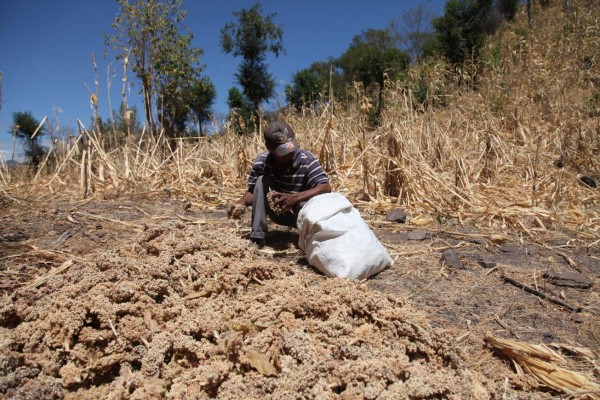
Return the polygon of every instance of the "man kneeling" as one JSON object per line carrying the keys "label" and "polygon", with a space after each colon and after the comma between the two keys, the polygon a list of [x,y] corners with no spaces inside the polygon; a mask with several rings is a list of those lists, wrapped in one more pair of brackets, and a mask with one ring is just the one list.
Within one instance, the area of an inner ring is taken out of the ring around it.
{"label": "man kneeling", "polygon": [[252,205],[252,227],[250,237],[250,241],[258,247],[262,247],[265,243],[265,236],[268,231],[267,216],[274,222],[280,225],[295,227],[299,212],[309,199],[320,194],[331,192],[331,187],[327,176],[316,157],[309,151],[301,149],[296,139],[295,134],[289,125],[280,121],[269,123],[263,134],[266,147],[268,151],[261,154],[254,160],[248,179],[248,190],[237,202],[230,207],[228,213],[231,218],[239,219],[245,211],[246,207]]}

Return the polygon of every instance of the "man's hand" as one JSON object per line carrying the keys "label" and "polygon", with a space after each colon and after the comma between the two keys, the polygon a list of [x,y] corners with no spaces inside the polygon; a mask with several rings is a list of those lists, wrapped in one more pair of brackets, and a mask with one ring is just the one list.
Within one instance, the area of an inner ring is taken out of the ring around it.
{"label": "man's hand", "polygon": [[272,196],[274,202],[277,207],[284,212],[291,211],[298,202],[298,198],[297,193],[285,193],[275,192]]}
{"label": "man's hand", "polygon": [[235,203],[230,206],[228,210],[228,217],[234,219],[241,219],[242,215],[244,214],[246,210],[246,206],[243,205],[238,203]]}

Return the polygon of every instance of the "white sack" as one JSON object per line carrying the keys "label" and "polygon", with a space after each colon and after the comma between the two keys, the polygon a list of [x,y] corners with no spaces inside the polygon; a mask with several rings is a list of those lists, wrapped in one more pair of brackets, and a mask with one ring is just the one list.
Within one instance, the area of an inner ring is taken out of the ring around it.
{"label": "white sack", "polygon": [[301,210],[297,222],[299,233],[299,246],[305,253],[309,264],[318,269],[328,277],[345,277],[357,279],[365,279],[391,265],[393,261],[372,231],[346,197],[340,193],[328,193],[313,197]]}

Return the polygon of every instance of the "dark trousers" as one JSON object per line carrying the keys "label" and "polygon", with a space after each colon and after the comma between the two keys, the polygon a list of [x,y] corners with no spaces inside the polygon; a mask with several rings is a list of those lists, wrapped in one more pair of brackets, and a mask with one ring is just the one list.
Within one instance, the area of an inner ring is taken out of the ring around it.
{"label": "dark trousers", "polygon": [[269,207],[267,199],[267,193],[271,190],[280,191],[271,177],[267,175],[261,175],[257,180],[253,191],[252,214],[252,231],[250,237],[254,239],[264,239],[268,231],[267,216],[274,222],[279,225],[289,226],[295,228],[299,212],[306,202],[299,203],[295,206],[293,211],[289,211],[281,214],[277,214]]}

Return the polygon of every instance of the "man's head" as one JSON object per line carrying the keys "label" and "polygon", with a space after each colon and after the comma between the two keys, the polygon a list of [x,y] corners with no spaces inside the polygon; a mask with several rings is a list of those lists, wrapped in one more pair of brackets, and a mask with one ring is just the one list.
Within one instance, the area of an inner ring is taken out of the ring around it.
{"label": "man's head", "polygon": [[295,138],[295,134],[289,125],[280,121],[275,121],[268,125],[264,132],[264,138],[267,148],[275,155],[279,157],[283,157],[294,152],[300,148]]}

